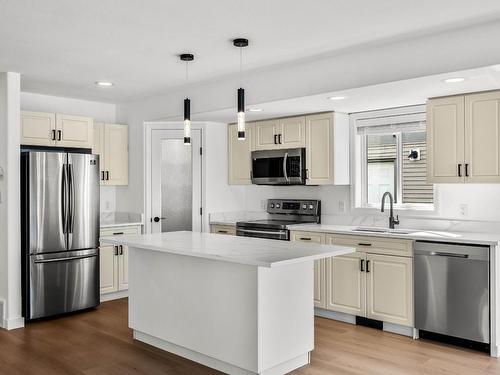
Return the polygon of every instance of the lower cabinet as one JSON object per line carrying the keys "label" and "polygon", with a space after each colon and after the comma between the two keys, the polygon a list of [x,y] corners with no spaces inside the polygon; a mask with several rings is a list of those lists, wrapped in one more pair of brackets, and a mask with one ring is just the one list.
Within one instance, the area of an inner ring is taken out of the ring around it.
{"label": "lower cabinet", "polygon": [[329,310],[407,326],[413,326],[413,263],[411,246],[411,241],[395,239],[362,237],[345,235],[335,235],[313,232],[291,231],[291,241],[322,243],[356,247],[356,252],[319,261],[315,261],[314,298],[314,306]]}
{"label": "lower cabinet", "polygon": [[[100,291],[101,295],[128,290],[128,247],[124,245],[111,245],[101,241],[100,252]],[[106,228],[101,230],[101,236],[117,236],[125,234],[141,234],[141,226],[128,226],[126,227],[120,227]]]}

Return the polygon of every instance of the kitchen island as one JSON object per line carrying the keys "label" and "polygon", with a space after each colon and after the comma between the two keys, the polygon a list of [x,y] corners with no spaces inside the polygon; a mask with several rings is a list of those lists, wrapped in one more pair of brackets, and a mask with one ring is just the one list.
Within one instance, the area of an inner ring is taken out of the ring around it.
{"label": "kitchen island", "polygon": [[133,331],[134,338],[154,346],[229,374],[284,374],[309,363],[314,344],[314,314],[313,299],[314,279],[313,264],[314,260],[355,252],[351,247],[304,244],[262,239],[190,232],[172,232],[144,235],[120,236],[119,240],[110,236],[102,241],[129,246],[129,326]]}

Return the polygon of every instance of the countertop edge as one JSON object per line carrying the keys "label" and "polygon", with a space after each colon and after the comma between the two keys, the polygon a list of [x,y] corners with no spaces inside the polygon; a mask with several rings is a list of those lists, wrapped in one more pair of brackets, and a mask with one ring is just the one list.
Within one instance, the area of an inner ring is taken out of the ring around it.
{"label": "countertop edge", "polygon": [[134,226],[142,226],[145,224],[141,222],[131,222],[129,223],[123,223],[117,224],[119,223],[113,224],[102,224],[101,223],[100,228],[111,228],[115,227]]}

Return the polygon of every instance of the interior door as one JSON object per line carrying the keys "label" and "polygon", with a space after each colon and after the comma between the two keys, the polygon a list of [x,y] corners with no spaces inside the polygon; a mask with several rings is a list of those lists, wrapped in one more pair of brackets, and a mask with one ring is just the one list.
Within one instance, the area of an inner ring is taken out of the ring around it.
{"label": "interior door", "polygon": [[202,204],[201,176],[202,170],[200,149],[201,145],[201,130],[192,129],[191,145],[185,145],[183,141],[183,130],[172,129],[168,130],[152,130],[151,159],[151,231],[154,233],[186,230],[187,231],[202,231],[202,216],[201,212]]}

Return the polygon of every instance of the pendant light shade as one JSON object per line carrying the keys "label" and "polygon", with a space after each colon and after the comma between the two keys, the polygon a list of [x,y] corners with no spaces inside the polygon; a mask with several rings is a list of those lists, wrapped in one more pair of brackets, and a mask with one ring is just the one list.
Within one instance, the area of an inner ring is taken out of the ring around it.
{"label": "pendant light shade", "polygon": [[[190,106],[190,99],[185,97],[184,102],[184,145],[191,145],[191,124],[190,113],[191,115]],[[188,74],[188,62],[195,60],[194,59],[194,54],[180,54],[180,60],[186,63],[186,83],[189,77]]]}
{"label": "pendant light shade", "polygon": [[244,140],[245,138],[245,106],[244,89],[239,87],[238,92],[238,111],[237,115],[238,125],[237,127],[238,131],[238,139],[240,140]]}
{"label": "pendant light shade", "polygon": [[[237,101],[238,105],[237,116],[237,127],[238,133],[237,131],[238,140],[245,140],[246,136],[245,131],[246,131],[245,116],[245,93],[244,89],[240,87],[237,91]],[[241,38],[237,38],[233,40],[233,46],[240,48],[240,78],[241,80],[242,64],[242,49],[249,45],[248,39]]]}
{"label": "pendant light shade", "polygon": [[189,145],[187,144],[191,144],[191,130],[190,109],[190,100],[191,99],[188,98],[184,99],[184,144]]}

